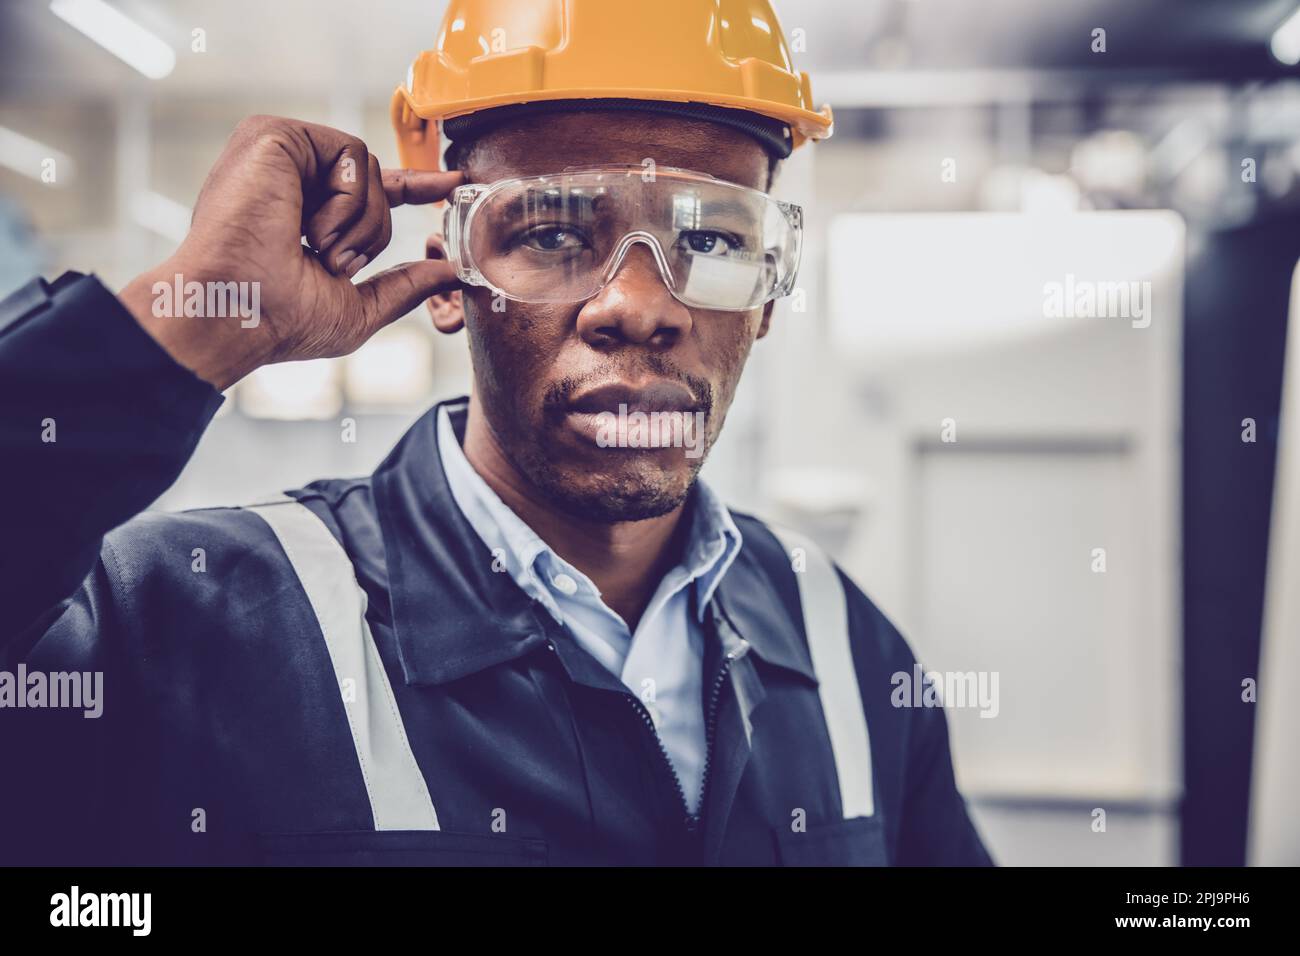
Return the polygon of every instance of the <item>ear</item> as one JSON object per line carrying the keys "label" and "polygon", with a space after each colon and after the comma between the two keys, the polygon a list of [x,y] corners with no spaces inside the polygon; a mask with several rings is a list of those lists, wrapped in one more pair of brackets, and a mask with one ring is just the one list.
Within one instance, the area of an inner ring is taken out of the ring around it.
{"label": "ear", "polygon": [[[462,295],[460,289],[446,293],[439,293],[427,299],[425,304],[429,311],[436,329],[445,334],[452,334],[464,327],[464,315]],[[445,260],[446,256],[444,238],[441,234],[433,233],[426,240],[426,258]]]}
{"label": "ear", "polygon": [[756,340],[765,337],[768,333],[775,304],[775,299],[766,303],[763,308],[762,319],[756,336]]}

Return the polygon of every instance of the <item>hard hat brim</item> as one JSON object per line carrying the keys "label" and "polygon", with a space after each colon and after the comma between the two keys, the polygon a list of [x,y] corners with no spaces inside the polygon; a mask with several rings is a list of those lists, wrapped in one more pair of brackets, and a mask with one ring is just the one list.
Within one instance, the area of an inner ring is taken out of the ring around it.
{"label": "hard hat brim", "polygon": [[622,111],[666,116],[707,122],[734,129],[751,137],[778,159],[788,158],[794,146],[791,127],[783,121],[751,111],[696,102],[672,102],[629,98],[548,99],[507,105],[446,118],[442,122],[443,137],[453,143],[473,140],[504,124],[531,116],[571,112]]}
{"label": "hard hat brim", "polygon": [[833,132],[833,115],[830,106],[824,106],[817,112],[748,97],[719,94],[702,95],[694,92],[667,89],[661,90],[631,90],[623,88],[531,91],[524,95],[501,95],[461,101],[454,104],[416,103],[405,88],[399,87],[413,113],[425,120],[446,120],[472,113],[505,106],[560,100],[629,100],[700,104],[751,112],[783,122],[790,126],[796,147],[805,140],[819,140],[829,138]]}

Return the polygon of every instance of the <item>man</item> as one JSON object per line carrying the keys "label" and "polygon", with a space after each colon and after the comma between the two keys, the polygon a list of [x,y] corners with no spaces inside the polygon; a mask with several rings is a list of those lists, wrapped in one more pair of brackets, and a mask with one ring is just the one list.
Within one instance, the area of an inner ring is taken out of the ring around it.
{"label": "man", "polygon": [[[241,123],[198,196],[191,232],[173,257],[114,296],[85,276],[25,288],[6,304],[0,366],[7,500],[23,503],[5,550],[6,666],[26,675],[27,707],[0,711],[10,733],[1,846],[37,862],[591,864],[988,864],[954,783],[942,710],[891,707],[891,674],[912,672],[913,655],[877,609],[810,544],[728,511],[695,475],[720,430],[748,354],[795,279],[802,222],[798,210],[767,197],[775,165],[800,141],[829,135],[829,111],[811,112],[806,77],[791,73],[780,26],[765,4],[683,0],[661,5],[649,26],[603,3],[463,0],[447,10],[438,51],[421,55],[392,113],[408,169],[384,172],[358,139],[320,126],[264,116]],[[321,481],[252,507],[138,515],[179,473],[227,387],[265,363],[345,354],[426,299],[441,332],[467,331],[475,383],[470,397],[433,408],[368,479]],[[425,258],[353,285],[351,277],[389,243],[391,205],[449,200],[447,238],[432,237]],[[180,316],[158,304],[175,283],[257,283],[257,319]],[[100,716],[34,702],[30,684],[103,672]],[[437,172],[438,126],[450,141],[449,172]]]}

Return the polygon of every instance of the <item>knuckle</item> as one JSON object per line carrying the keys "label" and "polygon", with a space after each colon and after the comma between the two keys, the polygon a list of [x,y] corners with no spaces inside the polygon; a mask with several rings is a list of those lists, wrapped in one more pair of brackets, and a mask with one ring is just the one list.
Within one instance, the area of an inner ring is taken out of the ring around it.
{"label": "knuckle", "polygon": [[291,146],[300,145],[300,126],[292,120],[273,116],[259,115],[246,118],[237,127],[233,138],[243,147],[260,147],[268,145]]}
{"label": "knuckle", "polygon": [[256,114],[244,118],[236,125],[235,134],[250,139],[265,135],[268,131],[276,128],[289,125],[291,121],[275,116],[264,114]]}

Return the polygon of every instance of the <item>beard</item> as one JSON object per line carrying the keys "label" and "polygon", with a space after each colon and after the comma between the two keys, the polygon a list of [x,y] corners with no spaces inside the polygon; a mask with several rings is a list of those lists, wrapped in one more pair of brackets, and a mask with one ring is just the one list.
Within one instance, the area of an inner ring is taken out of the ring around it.
{"label": "beard", "polygon": [[[664,468],[660,463],[661,450],[610,452],[615,466],[606,471],[586,471],[575,481],[572,460],[554,458],[565,445],[557,440],[530,444],[518,463],[526,476],[558,510],[579,519],[609,523],[645,520],[667,514],[685,504],[716,433],[713,427],[714,391],[709,381],[688,374],[660,356],[641,356],[636,372],[650,371],[658,378],[680,383],[687,387],[698,403],[691,411],[702,413],[704,446],[699,457],[684,457],[687,468]],[[589,384],[609,378],[608,369],[598,373],[563,378],[546,389],[542,401],[542,435],[556,435],[564,428],[572,397]]]}
{"label": "beard", "polygon": [[555,509],[574,518],[591,522],[616,523],[645,520],[670,513],[684,504],[698,474],[699,464],[693,463],[685,482],[676,476],[601,476],[599,489],[577,488],[562,471],[542,459],[524,473]]}
{"label": "beard", "polygon": [[621,449],[608,451],[610,467],[591,466],[564,451],[571,446],[562,437],[571,398],[591,382],[607,380],[610,371],[563,378],[548,387],[541,400],[540,423],[530,427],[530,417],[514,404],[515,396],[498,394],[497,399],[507,408],[486,409],[496,438],[516,469],[558,511],[576,519],[606,523],[638,521],[666,515],[685,504],[718,430],[715,426],[713,388],[706,380],[686,374],[659,356],[639,359],[637,372],[652,371],[657,377],[685,384],[698,403],[693,411],[703,413],[704,437],[703,452],[696,457],[681,456],[686,466],[662,467],[662,449]]}

